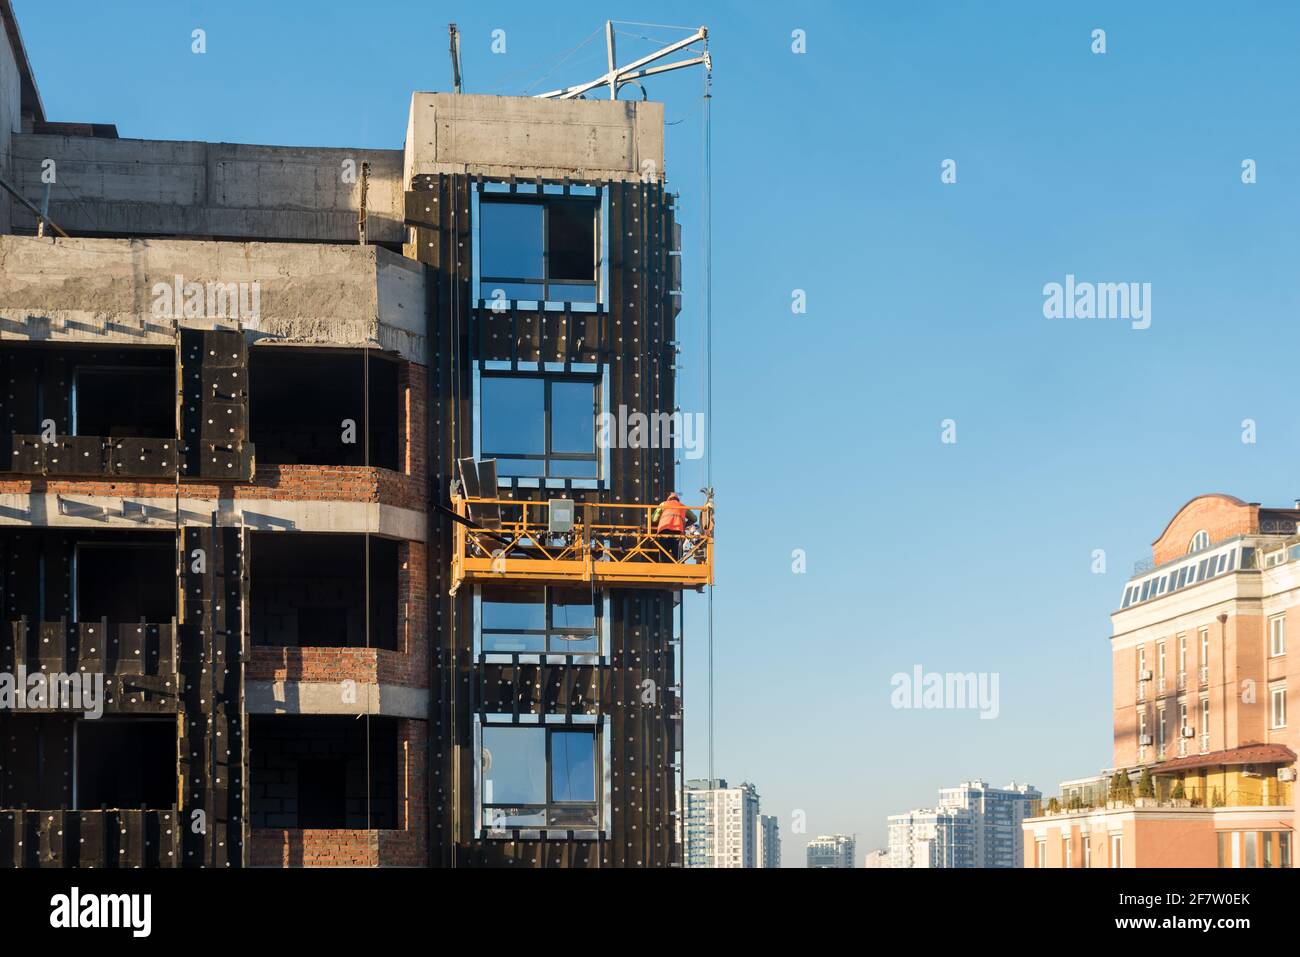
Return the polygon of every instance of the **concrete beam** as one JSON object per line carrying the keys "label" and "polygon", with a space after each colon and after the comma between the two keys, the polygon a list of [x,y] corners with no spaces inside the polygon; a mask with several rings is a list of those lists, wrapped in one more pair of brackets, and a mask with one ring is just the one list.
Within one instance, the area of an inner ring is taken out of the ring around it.
{"label": "concrete beam", "polygon": [[[171,240],[76,239],[58,241],[22,236],[0,236],[0,340],[84,342],[171,346],[177,324],[207,329],[236,315],[255,340],[266,339],[298,344],[355,346],[369,343],[422,364],[427,364],[425,288],[430,276],[426,266],[379,247],[317,244],[207,242]],[[198,318],[171,318],[185,313],[192,283],[202,286]],[[227,294],[227,310],[215,308],[211,293],[219,288]],[[175,292],[179,275],[182,295],[178,304]]]}
{"label": "concrete beam", "polygon": [[405,147],[404,182],[409,184],[415,175],[465,173],[497,177],[639,181],[645,173],[660,179],[664,170],[663,104],[655,102],[595,100],[540,100],[535,98],[416,92],[411,98]]}
{"label": "concrete beam", "polygon": [[[17,188],[31,201],[40,205],[42,162],[53,158],[58,179],[51,195],[51,217],[73,235],[142,236],[347,243],[356,241],[361,162],[371,164],[367,200],[369,241],[399,244],[403,239],[403,151],[292,147],[31,134],[13,135],[11,173]],[[34,229],[32,215],[15,216],[15,225]],[[357,178],[344,176],[351,169]]]}
{"label": "concrete beam", "polygon": [[186,526],[209,526],[215,510],[218,526],[294,532],[370,533],[397,539],[424,541],[428,532],[425,513],[372,502],[302,501],[263,499],[180,499],[178,517],[175,497],[116,496],[45,493],[0,493],[0,527],[26,527],[171,530],[178,524]]}
{"label": "concrete beam", "polygon": [[389,684],[354,683],[348,687],[342,682],[247,680],[245,686],[245,702],[248,714],[379,715],[427,720],[430,706],[430,690]]}

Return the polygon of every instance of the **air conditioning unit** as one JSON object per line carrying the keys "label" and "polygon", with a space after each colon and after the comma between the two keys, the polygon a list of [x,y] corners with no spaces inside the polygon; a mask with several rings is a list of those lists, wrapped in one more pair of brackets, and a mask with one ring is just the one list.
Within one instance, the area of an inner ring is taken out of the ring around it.
{"label": "air conditioning unit", "polygon": [[1190,726],[1186,726],[1181,729],[1182,736],[1185,738],[1191,738],[1195,737],[1195,729]]}
{"label": "air conditioning unit", "polygon": [[1142,746],[1150,746],[1152,743],[1152,735],[1141,735],[1139,738],[1139,744]]}
{"label": "air conditioning unit", "polygon": [[1292,782],[1296,780],[1297,776],[1297,772],[1295,768],[1279,768],[1277,771],[1277,778],[1279,781]]}
{"label": "air conditioning unit", "polygon": [[1143,681],[1148,681],[1152,679],[1153,675],[1152,671],[1148,669],[1145,669],[1140,672],[1139,678]]}

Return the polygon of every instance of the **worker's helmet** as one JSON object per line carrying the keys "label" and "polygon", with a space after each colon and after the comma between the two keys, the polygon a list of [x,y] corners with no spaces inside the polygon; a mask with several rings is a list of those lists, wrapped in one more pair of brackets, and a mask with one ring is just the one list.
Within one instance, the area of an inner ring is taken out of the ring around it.
{"label": "worker's helmet", "polygon": [[674,491],[669,493],[668,499],[673,500],[681,500],[677,492]]}

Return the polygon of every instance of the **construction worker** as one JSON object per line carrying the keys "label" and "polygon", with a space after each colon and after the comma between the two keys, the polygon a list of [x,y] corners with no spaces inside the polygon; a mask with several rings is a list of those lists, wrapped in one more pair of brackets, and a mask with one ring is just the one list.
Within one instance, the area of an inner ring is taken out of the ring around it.
{"label": "construction worker", "polygon": [[668,548],[673,557],[681,559],[683,541],[687,526],[698,525],[698,517],[682,503],[678,494],[674,491],[658,506],[651,512],[651,521],[654,526],[656,535],[673,535],[668,544]]}

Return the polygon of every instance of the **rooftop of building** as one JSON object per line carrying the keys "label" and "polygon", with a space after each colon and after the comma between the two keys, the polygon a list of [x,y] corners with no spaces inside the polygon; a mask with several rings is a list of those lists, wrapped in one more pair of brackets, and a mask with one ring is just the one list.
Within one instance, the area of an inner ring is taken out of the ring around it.
{"label": "rooftop of building", "polygon": [[1126,582],[1119,611],[1148,602],[1232,572],[1251,572],[1300,557],[1300,551],[1291,546],[1300,545],[1300,507],[1263,507],[1221,492],[1196,496],[1180,508],[1152,545],[1152,557],[1135,562],[1133,574]]}

